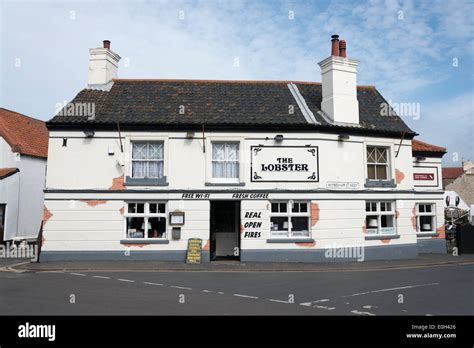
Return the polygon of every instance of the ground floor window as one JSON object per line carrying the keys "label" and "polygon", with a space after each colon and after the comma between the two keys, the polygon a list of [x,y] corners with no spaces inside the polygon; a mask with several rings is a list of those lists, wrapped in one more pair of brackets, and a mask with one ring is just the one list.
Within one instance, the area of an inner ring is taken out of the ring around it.
{"label": "ground floor window", "polygon": [[6,204],[0,204],[0,241],[2,241],[4,236],[5,224],[5,218],[6,208]]}
{"label": "ground floor window", "polygon": [[160,238],[164,239],[167,238],[167,224],[166,203],[162,202],[128,202],[125,216],[126,228],[126,238]]}
{"label": "ground floor window", "polygon": [[277,202],[271,202],[270,230],[272,237],[309,237],[310,235],[309,229],[310,223],[310,211],[308,202],[279,201]]}
{"label": "ground floor window", "polygon": [[366,233],[370,235],[391,235],[396,234],[395,221],[395,202],[379,201],[366,201]]}
{"label": "ground floor window", "polygon": [[418,233],[432,233],[436,232],[436,220],[435,222],[436,214],[435,203],[420,203],[416,205],[416,212],[417,224],[416,228]]}

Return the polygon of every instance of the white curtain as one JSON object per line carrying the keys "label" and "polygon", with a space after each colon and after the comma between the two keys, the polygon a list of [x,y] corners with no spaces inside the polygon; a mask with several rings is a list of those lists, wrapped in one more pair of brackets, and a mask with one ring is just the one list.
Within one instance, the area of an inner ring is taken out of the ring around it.
{"label": "white curtain", "polygon": [[132,144],[132,177],[141,178],[148,177],[155,178],[159,178],[163,176],[163,143],[159,142],[151,142],[147,143],[139,142]]}
{"label": "white curtain", "polygon": [[214,178],[238,178],[239,172],[238,174],[239,166],[238,160],[239,156],[238,151],[239,147],[238,143],[212,143],[212,170]]}

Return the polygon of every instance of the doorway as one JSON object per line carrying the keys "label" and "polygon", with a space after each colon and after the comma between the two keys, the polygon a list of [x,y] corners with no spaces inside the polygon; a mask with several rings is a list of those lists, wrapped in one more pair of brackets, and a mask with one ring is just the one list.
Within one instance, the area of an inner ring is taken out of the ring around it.
{"label": "doorway", "polygon": [[222,260],[240,260],[240,201],[210,201],[210,253],[211,261]]}

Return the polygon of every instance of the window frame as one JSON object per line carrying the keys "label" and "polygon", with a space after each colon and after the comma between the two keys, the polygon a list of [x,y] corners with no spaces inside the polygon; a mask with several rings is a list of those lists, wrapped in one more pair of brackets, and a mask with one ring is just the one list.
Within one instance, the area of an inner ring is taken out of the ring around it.
{"label": "window frame", "polygon": [[[285,239],[283,238],[292,239],[306,239],[311,238],[311,208],[310,201],[300,200],[292,201],[294,200],[269,200],[270,206],[269,218],[270,222],[270,239]],[[308,226],[308,235],[294,235],[292,230],[293,228],[291,220],[292,217],[306,217]],[[286,236],[281,233],[285,231],[272,231],[272,217],[286,217],[288,222],[288,228]],[[272,204],[286,204],[286,209],[287,211],[283,213],[279,212],[272,212]],[[303,213],[299,212],[293,212],[293,204],[306,204],[306,212]],[[274,232],[281,232],[279,234],[275,234]]]}
{"label": "window frame", "polygon": [[[240,139],[238,140],[230,139],[226,139],[212,140],[211,138],[210,143],[210,178],[212,182],[217,183],[241,183],[241,174],[242,170],[241,165],[242,160],[241,155],[241,143]],[[227,144],[237,144],[238,148],[237,149],[238,152],[236,161],[230,161],[225,159],[221,161],[215,160],[214,161],[213,156],[214,144],[224,144],[224,146]],[[213,172],[213,162],[232,163],[237,163],[237,171],[238,169],[237,177],[214,177]]]}
{"label": "window frame", "polygon": [[[366,144],[365,149],[365,160],[366,168],[365,166],[367,180],[372,181],[387,181],[391,180],[392,176],[391,155],[392,151],[391,150],[391,146],[387,145]],[[378,162],[377,161],[373,162],[369,162],[368,156],[369,154],[369,148],[380,149],[384,149],[386,152],[386,163]],[[386,166],[386,178],[383,179],[377,178],[377,166]],[[369,165],[374,165],[374,170],[375,178],[369,178]]]}
{"label": "window frame", "polygon": [[0,226],[4,227],[3,228],[3,231],[0,230],[0,241],[3,241],[5,237],[6,228],[7,218],[7,203],[0,203],[0,210],[2,210],[3,208],[2,218],[0,221]]}
{"label": "window frame", "polygon": [[[393,236],[398,235],[397,231],[396,214],[396,201],[386,200],[365,200],[365,210],[366,236]],[[367,223],[368,216],[377,216],[377,232],[375,233],[369,232],[369,230],[373,230],[376,228],[370,228]],[[393,227],[382,227],[382,216],[392,216],[393,222]],[[385,204],[390,203],[390,210],[386,210],[382,211],[381,208],[382,204],[387,205]],[[389,228],[393,229],[393,233],[382,233],[382,228]],[[376,205],[376,210],[367,210],[367,205],[370,204],[372,208],[373,203]]]}
{"label": "window frame", "polygon": [[[158,180],[166,178],[166,141],[160,138],[156,139],[142,138],[144,139],[138,138],[133,138],[129,140],[130,145],[129,146],[130,151],[129,156],[129,177],[132,179],[136,179],[140,180],[147,179]],[[145,144],[154,143],[161,143],[163,148],[162,159],[152,159],[154,160],[148,159],[133,159],[133,145],[136,143],[147,143]],[[153,177],[147,176],[141,177],[133,176],[133,162],[147,162],[147,175],[148,173],[148,162],[162,162],[162,175],[157,177]]]}
{"label": "window frame", "polygon": [[[142,241],[159,240],[169,240],[169,232],[168,209],[168,205],[166,201],[126,201],[124,205],[124,240],[138,240]],[[148,219],[157,217],[165,218],[166,224],[165,226],[164,237],[148,237]],[[145,226],[144,237],[128,237],[127,218],[135,218],[133,217],[143,218]],[[165,204],[165,209],[164,213],[150,213],[149,208],[151,204]],[[144,204],[144,213],[129,213],[129,204]]]}
{"label": "window frame", "polygon": [[[437,219],[436,207],[436,203],[434,202],[420,202],[416,203],[415,211],[416,215],[416,233],[420,235],[426,234],[427,235],[431,235],[435,233],[437,233],[436,228]],[[432,229],[429,231],[421,231],[421,228],[420,217],[427,216],[431,217],[432,221],[431,223]],[[427,213],[426,211],[421,213],[419,209],[421,205],[426,206],[431,206],[431,212]]]}

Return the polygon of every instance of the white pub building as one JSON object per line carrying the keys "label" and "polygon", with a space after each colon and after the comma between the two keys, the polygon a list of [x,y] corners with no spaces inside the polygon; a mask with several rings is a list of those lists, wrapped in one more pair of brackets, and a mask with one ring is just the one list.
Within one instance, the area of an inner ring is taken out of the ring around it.
{"label": "white pub building", "polygon": [[343,258],[328,255],[327,250],[341,248],[363,248],[365,260],[413,258],[424,252],[445,252],[441,158],[446,149],[413,140],[416,135],[397,115],[386,115],[380,110],[387,109],[388,103],[373,86],[356,86],[358,60],[346,58],[346,43],[334,35],[332,39],[331,55],[320,62],[322,82],[116,79],[120,56],[111,50],[109,41],[104,41],[103,47],[90,49],[89,85],[47,123],[50,138],[45,197],[42,245],[40,260],[185,260],[189,238],[202,239],[202,262],[232,258],[244,261],[325,262],[353,259],[356,255],[345,254]]}

